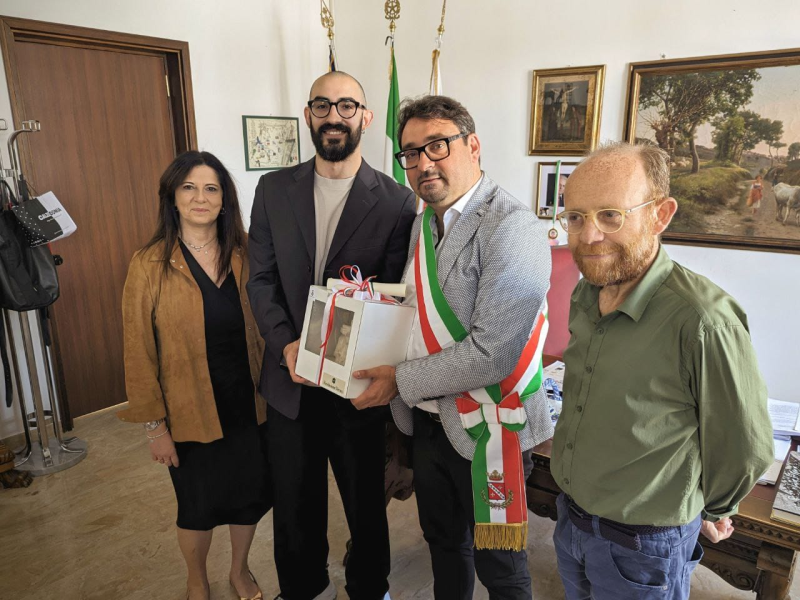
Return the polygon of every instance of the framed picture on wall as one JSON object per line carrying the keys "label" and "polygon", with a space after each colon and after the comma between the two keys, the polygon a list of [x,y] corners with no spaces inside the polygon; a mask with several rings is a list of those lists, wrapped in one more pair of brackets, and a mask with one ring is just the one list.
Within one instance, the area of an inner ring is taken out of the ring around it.
{"label": "framed picture on wall", "polygon": [[555,155],[580,156],[594,149],[597,143],[600,125],[605,65],[533,71],[532,83],[529,155]]}
{"label": "framed picture on wall", "polygon": [[[564,209],[563,192],[567,179],[577,166],[578,162],[562,162],[557,182],[556,177],[556,162],[540,162],[538,165],[536,191],[536,213],[539,218],[546,219],[552,219],[554,215],[554,209],[556,214]],[[558,206],[555,208],[556,186],[558,190]]]}
{"label": "framed picture on wall", "polygon": [[299,119],[292,117],[242,116],[246,171],[281,169],[299,164],[300,151],[299,146]]}
{"label": "framed picture on wall", "polygon": [[671,167],[670,184],[671,194],[678,202],[678,210],[663,239],[668,242],[783,252],[800,252],[800,121],[797,117],[797,91],[800,87],[800,49],[632,63],[630,69],[624,137],[627,141],[658,146],[669,154]]}

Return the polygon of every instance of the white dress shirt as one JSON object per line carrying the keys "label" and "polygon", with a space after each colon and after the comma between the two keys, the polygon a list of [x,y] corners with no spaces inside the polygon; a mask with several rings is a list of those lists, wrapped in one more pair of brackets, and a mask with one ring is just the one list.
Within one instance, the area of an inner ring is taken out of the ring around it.
{"label": "white dress shirt", "polygon": [[[444,226],[444,231],[441,242],[438,242],[438,228],[434,227],[432,232],[436,251],[437,261],[441,250],[446,242],[450,232],[483,179],[483,174],[478,181],[452,206],[446,211],[443,218]],[[414,321],[407,348],[406,360],[410,360],[428,355],[420,325],[419,313],[417,311]],[[409,293],[403,304],[417,307],[417,301],[414,278],[414,274],[410,268],[403,281],[408,285]],[[438,407],[435,400],[428,400],[417,404],[417,408],[425,410],[429,412],[438,413]],[[429,224],[423,223],[423,228]],[[420,230],[420,239],[423,234]]]}

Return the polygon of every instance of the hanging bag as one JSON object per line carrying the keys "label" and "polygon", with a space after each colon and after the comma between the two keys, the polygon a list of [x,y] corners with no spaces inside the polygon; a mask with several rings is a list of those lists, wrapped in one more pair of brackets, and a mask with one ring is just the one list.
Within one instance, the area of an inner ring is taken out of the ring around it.
{"label": "hanging bag", "polygon": [[[26,311],[47,307],[59,297],[59,286],[55,263],[47,245],[31,247],[24,228],[5,202],[3,202],[3,209],[0,213],[0,308],[18,311]],[[14,206],[13,196],[4,181],[3,195],[9,200],[9,205]]]}

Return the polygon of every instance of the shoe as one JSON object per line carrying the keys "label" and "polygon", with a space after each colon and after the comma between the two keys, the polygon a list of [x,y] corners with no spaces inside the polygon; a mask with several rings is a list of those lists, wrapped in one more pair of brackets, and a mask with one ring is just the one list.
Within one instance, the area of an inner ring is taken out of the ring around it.
{"label": "shoe", "polygon": [[327,587],[318,595],[313,600],[336,600],[337,596],[337,591],[336,587],[330,579]]}
{"label": "shoe", "polygon": [[[236,593],[240,600],[263,600],[263,594],[260,588],[255,596],[249,597],[241,596],[231,580],[229,579],[230,584]],[[251,571],[248,571],[250,577],[253,582],[258,588],[258,584],[256,580]]]}

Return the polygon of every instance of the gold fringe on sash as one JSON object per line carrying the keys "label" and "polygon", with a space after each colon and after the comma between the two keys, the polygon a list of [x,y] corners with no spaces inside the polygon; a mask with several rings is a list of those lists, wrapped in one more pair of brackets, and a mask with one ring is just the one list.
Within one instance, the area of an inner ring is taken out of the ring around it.
{"label": "gold fringe on sash", "polygon": [[521,551],[526,549],[527,543],[528,525],[526,521],[525,523],[501,524],[503,523],[476,523],[474,534],[474,545],[476,549],[488,549]]}

